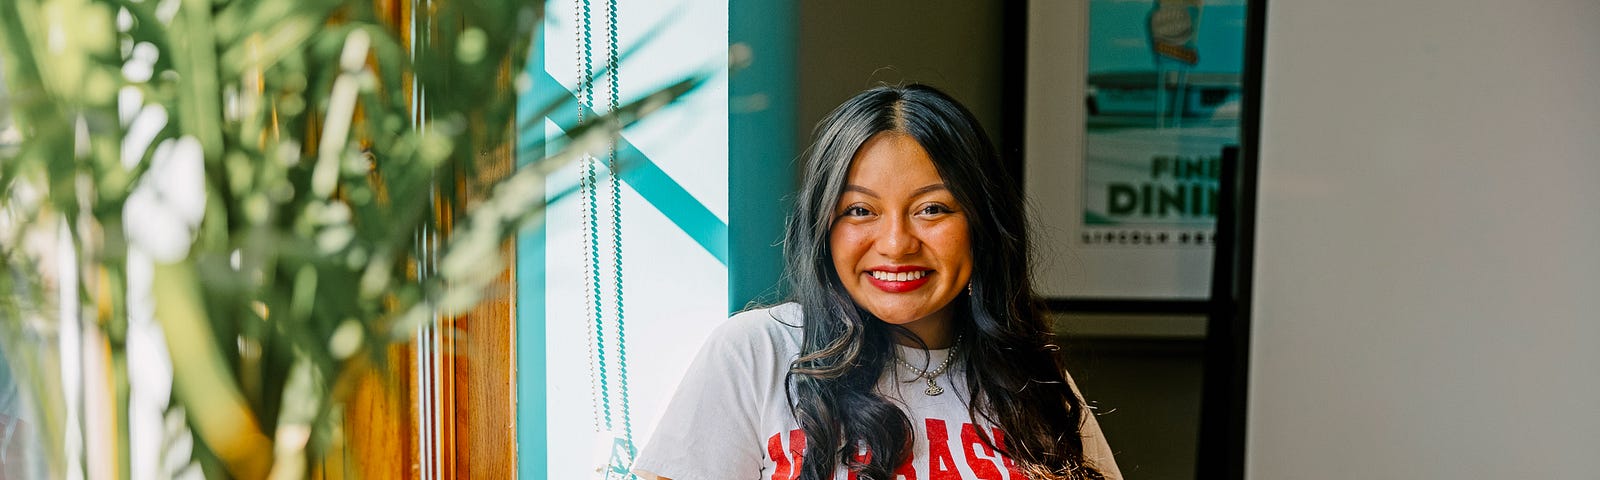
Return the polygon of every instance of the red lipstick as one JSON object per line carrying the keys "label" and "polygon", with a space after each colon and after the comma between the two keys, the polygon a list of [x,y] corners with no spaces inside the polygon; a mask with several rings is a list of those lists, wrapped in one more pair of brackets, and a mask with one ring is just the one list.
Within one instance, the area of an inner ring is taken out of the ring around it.
{"label": "red lipstick", "polygon": [[[927,268],[913,265],[888,265],[873,267],[865,273],[870,284],[888,293],[902,293],[915,290],[928,283],[933,271]],[[917,272],[926,272],[918,278],[902,281],[880,279],[872,276],[872,272],[898,273]]]}

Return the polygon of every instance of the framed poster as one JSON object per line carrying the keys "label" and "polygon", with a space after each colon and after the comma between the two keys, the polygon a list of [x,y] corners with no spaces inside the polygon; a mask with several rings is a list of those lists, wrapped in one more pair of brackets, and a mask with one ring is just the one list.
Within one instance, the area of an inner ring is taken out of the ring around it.
{"label": "framed poster", "polygon": [[1046,298],[1072,300],[1200,301],[1208,298],[1223,148],[1238,144],[1245,32],[1246,0],[1089,0],[1085,2],[1028,2],[1024,114],[1025,187],[1030,198],[1038,256],[1038,288]]}

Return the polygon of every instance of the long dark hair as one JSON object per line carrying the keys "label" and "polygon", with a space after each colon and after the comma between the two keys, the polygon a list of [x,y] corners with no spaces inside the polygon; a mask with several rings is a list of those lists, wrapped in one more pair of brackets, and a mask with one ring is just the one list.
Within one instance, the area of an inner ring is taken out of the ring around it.
{"label": "long dark hair", "polygon": [[[853,97],[830,113],[816,128],[794,214],[789,218],[785,246],[792,299],[802,306],[804,314],[802,350],[789,371],[790,400],[807,440],[800,479],[828,480],[840,463],[873,479],[887,479],[911,454],[913,425],[904,412],[874,391],[879,379],[893,359],[893,337],[899,327],[882,322],[853,302],[832,266],[829,238],[836,205],[856,151],[873,135],[886,131],[910,135],[929,155],[946,186],[966,213],[972,250],[971,294],[957,297],[955,331],[960,332],[972,419],[984,419],[1002,429],[1004,439],[981,438],[1015,462],[1031,477],[1041,479],[1101,477],[1084,457],[1080,432],[1084,405],[1069,387],[1052,341],[1053,334],[1034,296],[1029,273],[1029,250],[1024,199],[1014,180],[1004,171],[996,150],[970,112],[946,94],[928,86],[914,85],[877,87]],[[871,452],[866,462],[855,460],[858,444]]]}

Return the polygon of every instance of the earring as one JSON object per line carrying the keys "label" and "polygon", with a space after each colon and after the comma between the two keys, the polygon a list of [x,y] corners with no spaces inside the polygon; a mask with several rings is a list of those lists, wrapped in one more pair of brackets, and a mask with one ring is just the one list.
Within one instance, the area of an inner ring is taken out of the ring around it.
{"label": "earring", "polygon": [[973,295],[973,287],[971,282],[969,282],[968,288],[967,288],[969,296]]}

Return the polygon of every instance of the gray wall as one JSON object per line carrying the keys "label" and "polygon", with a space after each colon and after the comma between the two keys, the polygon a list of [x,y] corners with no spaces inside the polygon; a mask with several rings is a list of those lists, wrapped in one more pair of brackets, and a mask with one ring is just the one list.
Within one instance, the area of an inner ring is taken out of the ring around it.
{"label": "gray wall", "polygon": [[1513,2],[1498,0],[1345,1],[1271,1],[1268,11],[1247,458],[1249,478],[1595,478],[1600,468],[1600,225],[1600,5],[1592,0]]}
{"label": "gray wall", "polygon": [[992,138],[998,140],[1001,117],[1003,2],[954,0],[799,0],[797,79],[798,112],[797,133],[802,148],[809,144],[812,129],[823,116],[852,95],[881,83],[926,83],[945,90],[972,110]]}

